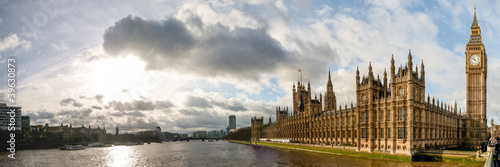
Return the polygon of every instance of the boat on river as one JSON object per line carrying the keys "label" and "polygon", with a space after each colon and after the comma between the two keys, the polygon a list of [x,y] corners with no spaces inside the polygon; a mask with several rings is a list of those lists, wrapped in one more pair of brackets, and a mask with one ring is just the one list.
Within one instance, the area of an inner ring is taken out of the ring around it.
{"label": "boat on river", "polygon": [[63,150],[81,150],[86,148],[82,145],[64,145],[66,146],[62,146],[58,149]]}

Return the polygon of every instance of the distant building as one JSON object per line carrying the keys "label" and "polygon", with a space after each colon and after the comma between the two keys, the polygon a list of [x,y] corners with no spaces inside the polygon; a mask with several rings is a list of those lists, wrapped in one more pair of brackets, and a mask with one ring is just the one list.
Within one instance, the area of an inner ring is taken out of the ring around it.
{"label": "distant building", "polygon": [[34,126],[30,126],[30,130],[28,131],[33,132],[43,132],[44,130],[44,126],[42,125],[32,125]]}
{"label": "distant building", "polygon": [[[82,125],[81,127],[72,127],[72,125],[63,125],[63,123],[62,122],[60,126],[56,126],[48,127],[50,126],[46,123],[44,128],[43,126],[43,131],[52,133],[57,134],[62,133],[62,139],[66,141],[78,140],[82,140],[86,139],[94,142],[95,141],[104,142],[106,133],[106,129],[104,128],[100,128],[100,127],[92,129],[89,124],[88,128]],[[40,125],[36,126],[32,126],[31,128],[32,132],[34,130],[38,131],[40,126]]]}
{"label": "distant building", "polygon": [[23,132],[29,132],[30,130],[30,117],[28,116],[21,116],[21,128]]}
{"label": "distant building", "polygon": [[141,140],[144,141],[155,141],[159,140],[160,134],[161,133],[157,133],[159,132],[155,130],[151,130],[149,131],[141,131],[136,133],[136,138]]}
{"label": "distant building", "polygon": [[173,133],[171,134],[172,136],[173,141],[174,140],[178,140],[179,138],[179,134],[177,133]]}
{"label": "distant building", "polygon": [[232,129],[236,129],[236,116],[234,115],[230,115],[229,118],[229,129],[231,130]]}
{"label": "distant building", "polygon": [[161,132],[161,135],[163,140],[167,140],[168,141],[173,140],[173,137],[171,132]]}
{"label": "distant building", "polygon": [[188,134],[179,134],[179,139],[183,140],[188,139]]}
{"label": "distant building", "polygon": [[223,130],[215,130],[208,132],[207,133],[207,138],[221,138],[225,136],[226,135],[226,131],[222,129]]}
{"label": "distant building", "polygon": [[141,131],[136,133],[136,137],[144,141],[159,141],[161,138],[161,129],[158,125],[155,129],[156,130]]}
{"label": "distant building", "polygon": [[[0,103],[0,130],[3,131],[7,131],[10,123],[11,123],[11,117],[12,115],[14,119],[14,123],[12,123],[12,124],[16,131],[21,131],[21,107],[16,106],[12,106],[8,105],[5,103]],[[8,113],[12,110],[14,110],[14,114],[12,114]]]}
{"label": "distant building", "polygon": [[202,138],[206,138],[207,136],[207,132],[205,131],[194,131],[193,134],[193,138],[199,138],[197,139]]}
{"label": "distant building", "polygon": [[146,136],[150,137],[150,136],[152,137],[160,135],[156,132],[158,131],[140,131],[136,133],[136,136]]}

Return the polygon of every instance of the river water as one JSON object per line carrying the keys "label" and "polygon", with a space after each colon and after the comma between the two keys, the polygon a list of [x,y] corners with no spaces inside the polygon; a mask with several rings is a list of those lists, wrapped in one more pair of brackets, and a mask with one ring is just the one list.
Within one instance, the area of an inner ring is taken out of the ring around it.
{"label": "river water", "polygon": [[12,160],[4,153],[0,159],[0,166],[71,166],[75,167],[84,166],[186,166],[192,167],[205,166],[255,166],[259,167],[278,166],[344,166],[348,167],[369,166],[399,167],[412,166],[437,167],[442,166],[444,167],[459,166],[458,164],[437,162],[404,162],[370,159],[320,153],[283,149],[272,148],[221,141],[213,142],[192,141],[190,142],[167,142],[161,144],[155,143],[133,146],[121,146],[94,148],[88,148],[84,150],[66,151],[56,149],[36,150],[21,150],[16,152],[16,159]]}

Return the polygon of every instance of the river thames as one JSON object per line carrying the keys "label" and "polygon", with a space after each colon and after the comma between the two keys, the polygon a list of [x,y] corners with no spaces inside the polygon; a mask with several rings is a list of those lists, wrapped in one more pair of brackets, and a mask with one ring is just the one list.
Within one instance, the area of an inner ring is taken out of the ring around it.
{"label": "river thames", "polygon": [[117,146],[111,147],[89,148],[83,150],[67,151],[55,149],[37,150],[21,150],[16,153],[16,159],[12,160],[4,153],[0,159],[0,166],[187,166],[191,167],[204,166],[257,166],[261,167],[268,166],[346,166],[350,167],[365,166],[403,167],[405,166],[442,167],[460,166],[454,163],[432,162],[404,162],[361,158],[346,156],[285,149],[271,148],[260,146],[240,144],[223,141],[213,142],[192,141],[190,142],[168,142],[160,144],[156,143],[132,146]]}

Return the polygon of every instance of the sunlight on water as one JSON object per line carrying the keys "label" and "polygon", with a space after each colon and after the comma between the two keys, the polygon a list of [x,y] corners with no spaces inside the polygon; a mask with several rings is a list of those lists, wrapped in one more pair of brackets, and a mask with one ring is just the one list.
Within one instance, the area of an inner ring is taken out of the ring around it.
{"label": "sunlight on water", "polygon": [[122,146],[106,147],[92,147],[82,150],[69,151],[56,149],[24,150],[17,151],[15,160],[8,158],[6,152],[0,152],[0,167],[5,166],[18,166],[22,167],[27,166],[64,166],[76,167],[83,166],[108,166],[117,167],[154,166],[197,167],[201,166],[228,167],[237,167],[256,166],[260,167],[287,166],[340,166],[359,167],[372,166],[376,167],[380,166],[387,167],[411,167],[415,166],[424,167],[432,167],[483,166],[483,164],[474,164],[460,165],[452,163],[432,162],[419,162],[415,163],[372,159],[327,154],[284,149],[267,148],[262,146],[231,143],[223,141],[215,142],[189,141],[191,142],[177,142],[153,143],[145,145]]}
{"label": "sunlight on water", "polygon": [[114,146],[116,147],[111,147],[108,153],[107,158],[108,162],[107,165],[110,166],[136,166],[138,156],[137,158],[136,152],[133,147],[123,146]]}

